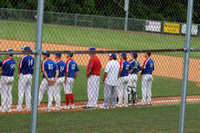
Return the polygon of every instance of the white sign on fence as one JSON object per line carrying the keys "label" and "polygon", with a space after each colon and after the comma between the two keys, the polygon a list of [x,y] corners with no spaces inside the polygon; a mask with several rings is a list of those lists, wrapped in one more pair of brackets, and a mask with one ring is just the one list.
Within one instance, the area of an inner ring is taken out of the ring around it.
{"label": "white sign on fence", "polygon": [[157,32],[161,32],[161,22],[155,21],[146,21],[146,31],[152,31]]}
{"label": "white sign on fence", "polygon": [[[198,31],[198,26],[196,25],[192,25],[191,32],[192,35],[197,35]],[[182,30],[181,30],[183,34],[186,34],[186,24],[182,24]]]}

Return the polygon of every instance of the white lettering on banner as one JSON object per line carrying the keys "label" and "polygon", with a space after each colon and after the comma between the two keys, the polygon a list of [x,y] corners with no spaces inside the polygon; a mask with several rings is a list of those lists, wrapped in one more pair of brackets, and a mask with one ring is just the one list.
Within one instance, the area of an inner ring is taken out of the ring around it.
{"label": "white lettering on banner", "polygon": [[[192,35],[197,35],[198,31],[198,26],[196,25],[192,25],[191,32]],[[186,24],[182,24],[182,30],[181,30],[183,34],[186,34]]]}
{"label": "white lettering on banner", "polygon": [[159,32],[161,31],[161,22],[155,21],[146,21],[146,31],[150,31]]}

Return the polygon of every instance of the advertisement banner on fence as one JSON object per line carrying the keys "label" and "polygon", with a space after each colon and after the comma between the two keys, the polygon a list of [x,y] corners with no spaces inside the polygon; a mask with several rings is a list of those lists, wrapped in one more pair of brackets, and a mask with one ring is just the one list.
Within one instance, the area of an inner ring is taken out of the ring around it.
{"label": "advertisement banner on fence", "polygon": [[164,32],[166,33],[170,33],[179,34],[180,32],[180,24],[172,23],[164,23]]}
{"label": "advertisement banner on fence", "polygon": [[155,21],[146,21],[146,31],[152,31],[157,32],[161,32],[161,22]]}
{"label": "advertisement banner on fence", "polygon": [[[191,32],[192,35],[197,35],[198,31],[198,26],[196,25],[192,25]],[[186,24],[182,24],[182,30],[181,30],[183,34],[186,34]]]}

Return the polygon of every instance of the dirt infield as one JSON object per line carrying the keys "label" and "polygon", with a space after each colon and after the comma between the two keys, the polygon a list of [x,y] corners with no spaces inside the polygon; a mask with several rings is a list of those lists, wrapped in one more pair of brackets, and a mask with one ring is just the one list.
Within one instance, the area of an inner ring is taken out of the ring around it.
{"label": "dirt infield", "polygon": [[[153,72],[153,76],[154,75],[165,77],[169,77],[173,78],[182,79],[183,70],[183,66],[184,58],[182,57],[174,57],[170,56],[158,55],[152,54],[151,58],[154,60],[155,64],[155,71]],[[8,40],[4,40],[0,39],[0,42],[1,50],[5,50],[9,48],[11,48],[15,50],[21,50],[22,47],[26,45],[29,45],[33,50],[35,47],[35,42],[23,41]],[[87,50],[88,48],[89,47],[73,46],[71,45],[57,44],[43,43],[42,45],[42,49],[49,50]],[[200,81],[200,75],[199,70],[200,60],[198,59],[190,59],[189,74],[188,80],[198,82]],[[89,60],[89,56],[87,55],[75,55],[74,58],[76,61],[78,65],[84,65],[86,66]],[[108,59],[107,55],[103,54],[103,55],[100,54],[98,55],[101,61],[103,67],[105,68],[107,61],[108,63]],[[142,63],[144,60],[143,54],[139,54],[138,59],[142,66]],[[128,59],[130,59],[130,55],[128,55]],[[64,58],[63,56],[63,60],[66,60],[65,56]],[[100,48],[96,50],[102,50]],[[107,49],[102,49],[105,50]],[[23,55],[18,55],[21,56]]]}
{"label": "dirt infield", "polygon": [[[169,105],[180,104],[181,98],[180,96],[176,97],[166,97],[152,98],[152,101],[151,105],[147,105],[150,106],[154,106],[165,105]],[[54,103],[53,106],[51,110],[49,111],[52,112],[58,112],[75,111],[80,111],[85,109],[82,109],[82,105],[83,106],[87,104],[87,101],[78,101],[80,102],[75,102],[76,108],[74,109],[69,109],[67,110],[62,108],[62,109],[58,111],[59,110],[55,110],[54,106],[56,105]],[[200,97],[199,95],[195,95],[193,96],[187,96],[187,103],[199,103],[200,101]],[[17,105],[13,105],[12,107],[12,111],[9,113],[3,113],[6,114],[16,114],[16,113],[20,114],[31,113],[30,111],[28,112],[23,109],[22,112],[17,112],[16,109]],[[46,107],[47,109],[47,103],[44,104],[41,104],[38,109],[38,113],[47,113]],[[100,105],[104,102],[102,101],[98,101],[98,105]],[[132,105],[129,107],[134,107],[139,106],[141,105]],[[62,103],[61,106],[62,107],[66,104],[64,103]],[[140,100],[142,99],[138,99],[138,102],[142,101]],[[25,108],[25,105],[24,105],[21,107]],[[96,109],[100,109],[99,107]],[[1,112],[0,114],[2,114]]]}

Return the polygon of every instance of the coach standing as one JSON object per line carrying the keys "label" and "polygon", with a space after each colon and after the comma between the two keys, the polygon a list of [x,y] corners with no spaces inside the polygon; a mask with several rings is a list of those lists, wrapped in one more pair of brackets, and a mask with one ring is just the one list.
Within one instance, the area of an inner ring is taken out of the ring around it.
{"label": "coach standing", "polygon": [[[101,64],[99,59],[96,55],[92,53],[93,54],[89,54],[90,56],[90,60],[87,67],[86,76],[88,79],[87,89],[88,95],[88,101],[87,105],[82,107],[84,109],[95,109],[97,108],[97,104],[99,91],[100,80],[100,76]],[[90,47],[89,49],[90,51],[94,51],[97,50],[93,47]]]}
{"label": "coach standing", "polygon": [[117,57],[116,59],[116,54],[114,53],[107,55],[109,56],[109,60],[110,60],[107,64],[105,70],[104,76],[103,77],[103,81],[102,79],[101,83],[104,83],[105,80],[104,93],[104,102],[102,106],[100,106],[100,108],[107,109],[109,109],[109,104],[110,98],[111,96],[112,102],[111,107],[114,108],[116,107],[117,103],[117,83],[119,70],[120,66],[118,62],[116,61]]}
{"label": "coach standing", "polygon": [[[26,101],[26,109],[24,110],[29,111],[31,110],[31,89],[32,81],[33,67],[34,61],[33,57],[29,55],[26,55],[24,56],[20,59],[20,62],[18,68],[19,79],[18,90],[18,100],[17,111],[20,112],[22,111],[22,106],[24,94],[25,91]],[[25,51],[29,51],[31,50],[29,46],[24,46],[24,48],[21,48]]]}

